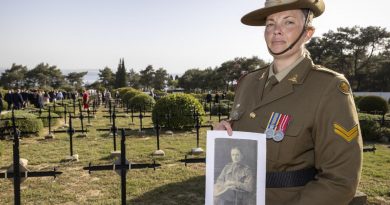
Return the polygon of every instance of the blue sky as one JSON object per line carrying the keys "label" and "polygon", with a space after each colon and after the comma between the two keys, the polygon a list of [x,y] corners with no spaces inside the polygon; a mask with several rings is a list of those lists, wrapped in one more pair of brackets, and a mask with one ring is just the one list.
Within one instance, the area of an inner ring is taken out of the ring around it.
{"label": "blue sky", "polygon": [[[183,74],[187,69],[198,68],[215,67],[228,60],[238,57],[250,57],[254,55],[268,61],[272,60],[264,44],[262,28],[246,26],[240,23],[240,19],[245,13],[264,6],[264,0],[129,0],[108,1],[93,0],[0,0],[0,68],[8,68],[14,63],[25,65],[30,69],[42,62],[57,66],[64,71],[85,71],[102,69],[106,66],[116,70],[120,58],[125,58],[126,69],[133,68],[138,72],[150,64],[156,69],[163,67],[170,73]],[[388,9],[390,5],[390,1],[386,0],[359,1],[355,0],[325,0],[326,8],[325,13],[313,22],[317,29],[316,36],[341,26],[367,26],[371,25],[385,27],[390,31],[390,15]]]}

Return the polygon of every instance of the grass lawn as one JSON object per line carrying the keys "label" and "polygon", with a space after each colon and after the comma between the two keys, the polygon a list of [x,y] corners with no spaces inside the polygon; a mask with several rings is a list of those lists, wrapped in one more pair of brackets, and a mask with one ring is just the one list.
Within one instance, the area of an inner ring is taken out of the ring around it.
{"label": "grass lawn", "polygon": [[[69,139],[67,134],[57,134],[54,140],[44,140],[43,136],[48,132],[43,132],[40,137],[23,138],[20,143],[20,149],[21,157],[29,160],[28,167],[31,171],[48,171],[56,167],[64,173],[54,180],[50,177],[38,178],[29,178],[23,182],[21,188],[22,204],[64,204],[68,205],[91,204],[120,204],[120,176],[112,171],[97,171],[90,174],[82,168],[90,162],[94,165],[105,164],[112,164],[113,160],[110,156],[113,146],[112,136],[103,131],[97,133],[96,128],[105,128],[109,126],[109,119],[102,116],[107,114],[99,111],[96,118],[92,120],[93,127],[90,127],[87,138],[73,137],[74,153],[79,155],[80,160],[76,162],[61,162],[69,153]],[[190,164],[186,167],[180,160],[189,151],[196,146],[196,133],[190,131],[175,131],[173,135],[166,135],[163,130],[159,146],[165,151],[166,156],[153,158],[150,154],[156,150],[156,139],[154,133],[148,131],[142,136],[132,131],[126,139],[126,151],[127,159],[135,163],[151,163],[154,158],[161,166],[155,170],[151,169],[132,170],[127,173],[127,204],[176,204],[180,205],[191,204],[204,204],[205,178],[205,164]],[[378,145],[376,153],[364,153],[364,165],[359,189],[368,195],[370,204],[390,204],[390,150],[387,145]],[[3,173],[12,162],[12,141],[4,141],[0,142],[0,150],[3,146],[0,158],[0,169]],[[13,186],[10,180],[0,179],[0,204],[13,204]],[[138,130],[139,123],[135,119],[135,125],[129,125],[130,118],[117,118],[117,127],[130,127]],[[200,135],[200,146],[205,148],[206,129],[202,127]],[[151,127],[151,118],[144,118],[144,127]],[[117,137],[117,149],[120,150],[120,138]],[[76,120],[74,124],[78,128],[81,124]],[[212,119],[217,122],[217,117]],[[60,121],[58,126],[64,122]]]}

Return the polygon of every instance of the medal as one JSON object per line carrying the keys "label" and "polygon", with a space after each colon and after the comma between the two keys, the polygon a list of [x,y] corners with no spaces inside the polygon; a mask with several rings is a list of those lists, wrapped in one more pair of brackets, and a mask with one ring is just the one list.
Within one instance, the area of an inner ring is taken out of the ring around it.
{"label": "medal", "polygon": [[280,130],[277,130],[274,135],[273,138],[274,141],[278,142],[282,141],[284,137],[284,133]]}
{"label": "medal", "polygon": [[283,140],[284,138],[287,127],[291,119],[291,116],[282,114],[279,121],[276,127],[275,135],[274,133],[273,139],[275,142],[279,142]]}
{"label": "medal", "polygon": [[275,131],[272,129],[268,128],[265,130],[266,138],[268,139],[272,139],[274,135]]}
{"label": "medal", "polygon": [[272,139],[274,137],[278,122],[281,116],[281,114],[273,112],[272,113],[266,129],[265,132],[267,140],[268,139]]}

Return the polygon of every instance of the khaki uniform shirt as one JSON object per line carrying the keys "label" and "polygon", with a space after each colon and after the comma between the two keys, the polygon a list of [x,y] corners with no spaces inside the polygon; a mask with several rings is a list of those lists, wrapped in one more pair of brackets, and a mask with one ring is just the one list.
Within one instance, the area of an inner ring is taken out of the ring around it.
{"label": "khaki uniform shirt", "polygon": [[[216,183],[214,187],[214,193],[216,198],[219,203],[214,204],[224,204],[224,201],[231,202],[238,202],[234,204],[248,204],[252,203],[248,200],[252,196],[254,187],[254,180],[251,169],[246,165],[238,163],[228,163],[224,168],[218,178]],[[224,183],[233,182],[235,183],[233,187],[229,187]]]}
{"label": "khaki uniform shirt", "polygon": [[318,171],[316,179],[311,181],[304,186],[287,188],[266,188],[266,204],[271,205],[308,205],[345,205],[349,203],[354,195],[359,181],[362,163],[362,142],[357,113],[351,91],[348,83],[344,76],[333,71],[314,65],[310,59],[306,57],[294,68],[261,100],[262,93],[269,73],[269,66],[249,73],[242,77],[236,90],[234,105],[231,114],[231,118],[233,130],[251,132],[264,133],[272,112],[289,115],[293,118],[289,122],[283,141],[277,142],[272,139],[267,139],[267,159],[266,166],[267,172],[278,172],[298,170],[306,168],[315,167]]}

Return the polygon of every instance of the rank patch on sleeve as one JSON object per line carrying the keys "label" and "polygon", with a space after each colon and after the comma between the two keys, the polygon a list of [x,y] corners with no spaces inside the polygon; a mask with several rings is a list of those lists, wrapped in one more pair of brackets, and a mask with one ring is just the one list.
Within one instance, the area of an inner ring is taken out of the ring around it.
{"label": "rank patch on sleeve", "polygon": [[353,126],[353,128],[349,130],[346,129],[340,125],[336,123],[333,124],[334,128],[334,132],[338,135],[345,139],[347,142],[351,142],[353,139],[357,137],[359,133],[358,130],[358,125]]}
{"label": "rank patch on sleeve", "polygon": [[350,87],[348,83],[344,81],[341,81],[339,85],[338,84],[338,88],[342,93],[346,94],[350,94],[351,92],[351,91]]}

